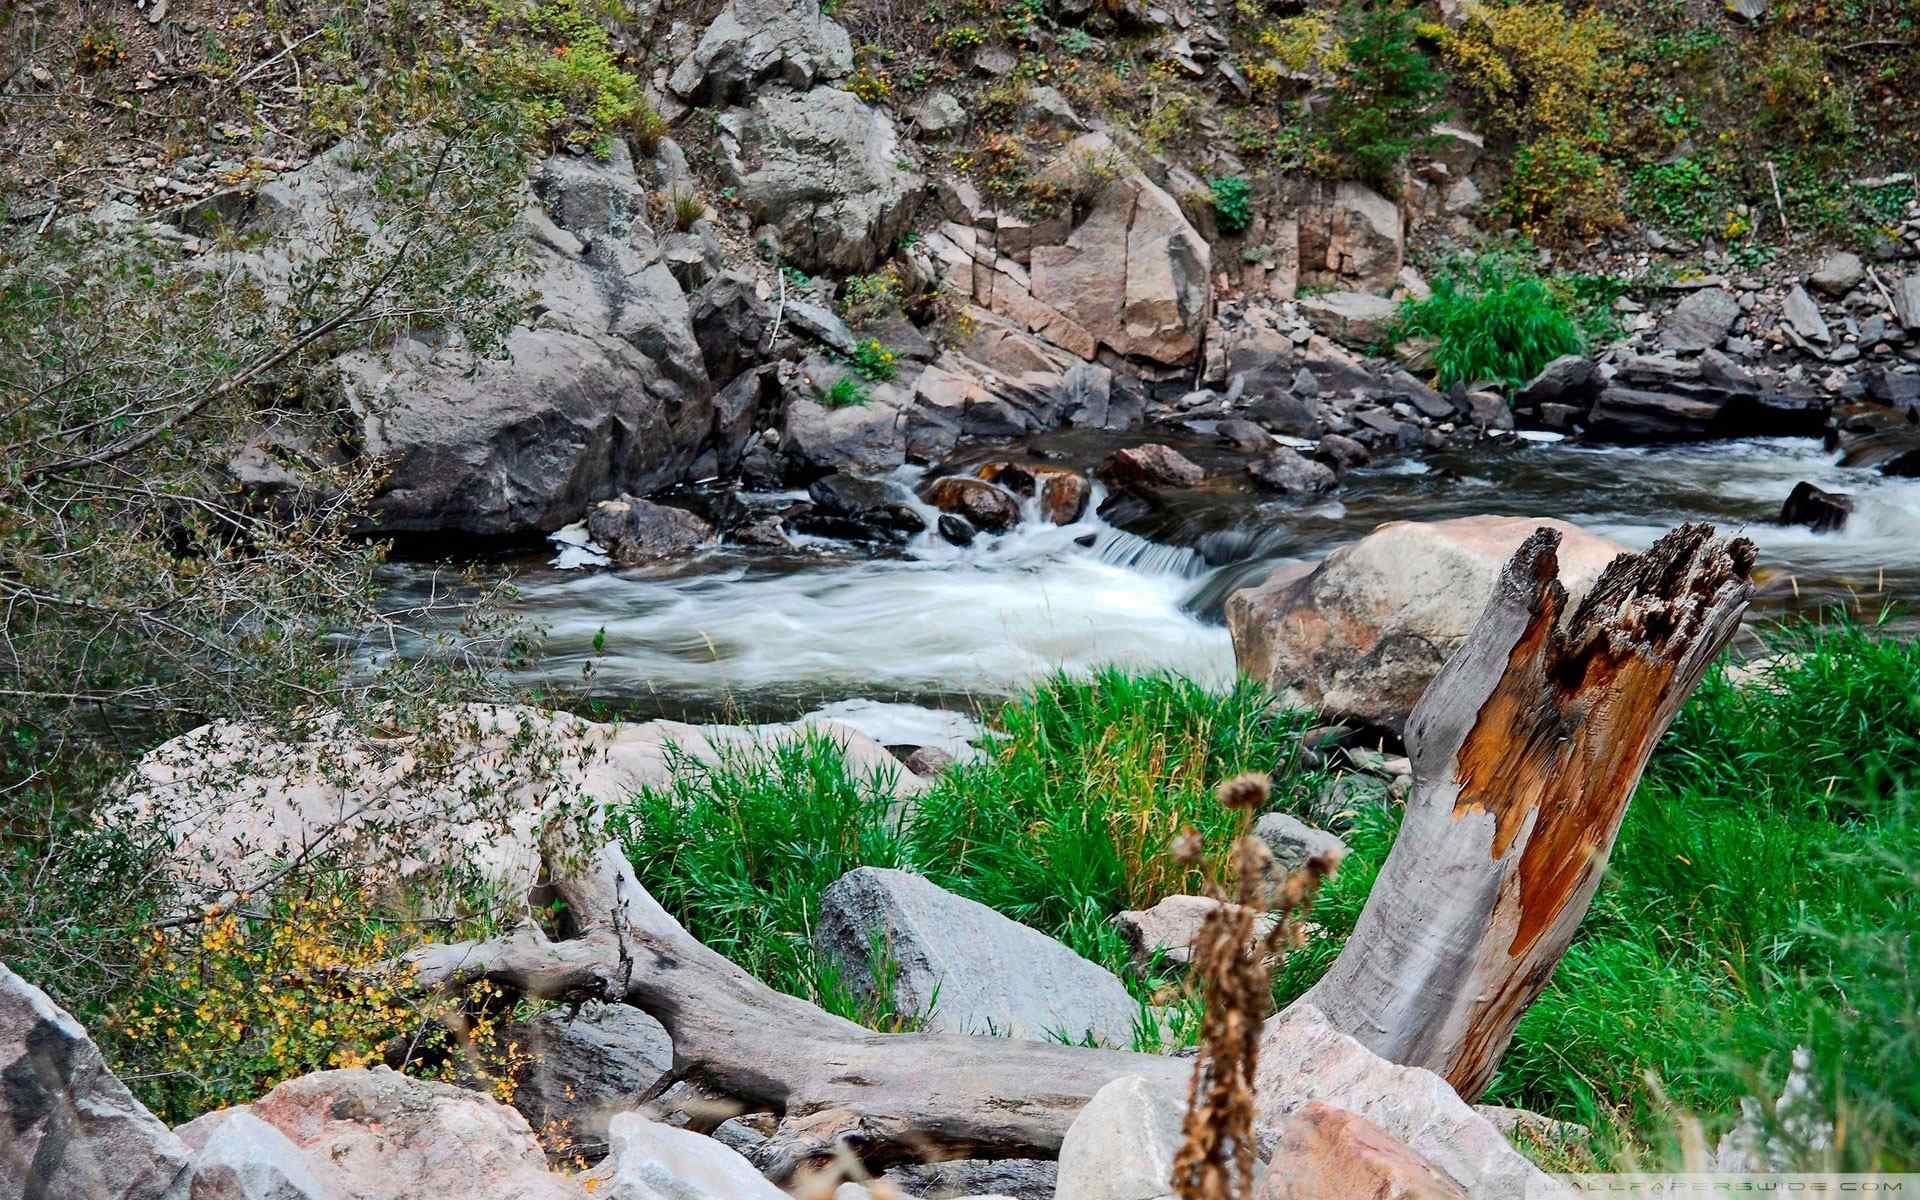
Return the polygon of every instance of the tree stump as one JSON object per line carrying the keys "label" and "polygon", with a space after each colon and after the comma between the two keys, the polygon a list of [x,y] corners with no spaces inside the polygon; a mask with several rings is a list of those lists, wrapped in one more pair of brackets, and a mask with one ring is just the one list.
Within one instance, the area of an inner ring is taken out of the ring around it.
{"label": "tree stump", "polygon": [[1401,830],[1350,938],[1330,972],[1303,996],[1341,1029],[1390,1061],[1433,1069],[1470,1101],[1486,1089],[1522,1014],[1544,989],[1598,887],[1632,793],[1659,738],[1736,628],[1751,595],[1755,548],[1746,539],[1718,540],[1709,525],[1685,525],[1643,553],[1614,559],[1570,620],[1558,572],[1556,531],[1537,530],[1508,562],[1478,623],[1421,698],[1406,729],[1415,786]]}

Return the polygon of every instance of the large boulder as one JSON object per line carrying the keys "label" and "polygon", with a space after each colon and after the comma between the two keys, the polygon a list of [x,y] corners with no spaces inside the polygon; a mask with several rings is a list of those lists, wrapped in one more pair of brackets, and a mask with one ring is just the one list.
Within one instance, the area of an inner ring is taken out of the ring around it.
{"label": "large boulder", "polygon": [[1205,479],[1204,469],[1168,446],[1157,442],[1115,450],[1100,466],[1099,473],[1103,479],[1115,484],[1178,487],[1195,487]]}
{"label": "large boulder", "polygon": [[1660,328],[1659,339],[1663,348],[1680,353],[1695,353],[1720,346],[1725,340],[1732,326],[1743,312],[1732,292],[1718,286],[1691,291],[1666,317]]}
{"label": "large boulder", "polygon": [[1391,522],[1328,555],[1316,568],[1282,565],[1257,586],[1234,593],[1227,601],[1227,618],[1240,670],[1292,699],[1334,715],[1399,732],[1423,691],[1464,639],[1488,602],[1499,571],[1520,543],[1537,528],[1547,526],[1561,532],[1561,578],[1576,602],[1623,546],[1555,519],[1479,516],[1428,523]]}
{"label": "large boulder", "polygon": [[937,509],[963,517],[975,528],[992,533],[1004,532],[1020,522],[1022,513],[1019,498],[1004,487],[977,477],[961,475],[948,475],[935,480],[923,489],[922,499]]}
{"label": "large boulder", "polygon": [[673,91],[691,103],[728,104],[754,90],[758,84],[776,80],[799,90],[846,75],[854,65],[848,31],[822,14],[818,0],[731,0],[707,26],[694,50],[679,64],[668,82]]}
{"label": "large boulder", "polygon": [[833,406],[826,402],[834,383],[848,371],[821,358],[809,360],[786,391],[785,412],[779,450],[795,471],[808,478],[839,472],[870,476],[882,475],[905,463],[908,452],[909,417],[907,411],[913,399],[891,384],[864,385],[864,401]]}
{"label": "large boulder", "polygon": [[240,1110],[271,1126],[301,1150],[314,1178],[353,1200],[415,1200],[427,1196],[512,1197],[516,1200],[583,1200],[585,1192],[575,1180],[549,1172],[545,1154],[523,1115],[487,1096],[450,1085],[413,1078],[381,1068],[323,1071],[289,1080]]}
{"label": "large boulder", "polygon": [[522,894],[539,873],[541,832],[582,807],[671,783],[676,766],[715,762],[723,753],[748,751],[813,731],[839,742],[854,773],[883,772],[904,795],[924,787],[880,745],[848,726],[817,720],[763,726],[697,726],[668,721],[598,724],[564,713],[517,707],[471,705],[450,708],[420,729],[378,738],[332,714],[317,716],[296,736],[242,722],[216,721],[170,740],[140,758],[112,815],[136,824],[152,823],[168,840],[168,871],[188,903],[259,886],[290,853],[322,841],[346,850],[379,838],[382,860],[401,873],[422,875],[448,865],[468,867],[514,894]]}
{"label": "large boulder", "polygon": [[169,1193],[188,1162],[188,1148],[139,1102],[112,1073],[84,1028],[40,990],[0,963],[0,1131],[0,1195],[31,1200],[158,1200]]}
{"label": "large boulder", "polygon": [[1110,182],[1097,194],[1090,212],[1062,246],[1036,246],[1031,253],[1031,296],[1064,316],[1116,354],[1172,365],[1190,363],[1199,349],[1212,306],[1212,260],[1208,243],[1184,216],[1176,200],[1144,176],[1132,173]]}
{"label": "large boulder", "polygon": [[1347,1110],[1315,1100],[1294,1111],[1278,1125],[1272,1161],[1255,1193],[1255,1200],[1347,1200],[1356,1196],[1375,1200],[1468,1200],[1468,1194],[1450,1177],[1371,1120]]}
{"label": "large boulder", "polygon": [[1299,276],[1301,284],[1348,288],[1385,294],[1393,290],[1405,258],[1405,223],[1398,204],[1358,182],[1348,181],[1316,186],[1301,207],[1298,225]]}
{"label": "large boulder", "polygon": [[587,512],[587,532],[619,565],[640,565],[689,556],[713,537],[713,527],[696,515],[685,510],[624,495],[617,499],[598,502]]}
{"label": "large boulder", "polygon": [[1056,1200],[1171,1200],[1174,1160],[1183,1143],[1183,1107],[1138,1075],[1117,1078],[1096,1092],[1069,1127],[1060,1148]]}
{"label": "large boulder", "polygon": [[280,1131],[243,1107],[217,1110],[183,1126],[176,1133],[193,1150],[184,1196],[169,1200],[353,1200],[334,1183],[321,1179],[305,1153]]}
{"label": "large boulder", "polygon": [[639,1009],[626,1004],[592,1004],[571,1015],[563,1010],[550,1011],[509,1030],[509,1036],[525,1055],[526,1064],[511,1101],[536,1129],[557,1131],[571,1148],[595,1159],[609,1146],[609,1123],[615,1113],[636,1108],[672,1067],[672,1041],[660,1023]]}
{"label": "large boulder", "polygon": [[611,1152],[606,1162],[586,1176],[595,1200],[788,1200],[787,1194],[768,1181],[745,1157],[717,1140],[692,1131],[649,1120],[635,1113],[620,1113],[610,1123]]}
{"label": "large boulder", "polygon": [[[641,495],[685,477],[711,455],[736,456],[747,429],[717,424],[702,349],[693,333],[689,304],[646,221],[646,196],[623,147],[605,161],[557,155],[536,171],[512,235],[526,251],[524,273],[508,282],[539,294],[530,320],[506,332],[499,354],[477,356],[443,335],[427,334],[341,355],[333,364],[353,428],[350,444],[387,474],[374,506],[381,532],[456,532],[486,537],[552,531],[578,518],[591,501],[623,491]],[[355,167],[354,146],[345,145],[260,190],[254,227],[281,236],[242,260],[271,293],[299,287],[298,264],[321,246],[336,218],[381,240],[370,179]],[[232,465],[238,479],[250,480],[245,455],[273,457],[256,444]],[[288,433],[286,451],[312,454]]]}
{"label": "large boulder", "polygon": [[[1301,1133],[1290,1119],[1312,1102],[1320,1101],[1358,1115],[1426,1160],[1477,1200],[1530,1200],[1569,1195],[1512,1146],[1496,1127],[1464,1101],[1443,1078],[1427,1070],[1390,1063],[1332,1026],[1314,1006],[1297,1003],[1267,1023],[1261,1037],[1256,1070],[1254,1138],[1261,1157],[1274,1159],[1274,1173],[1285,1169],[1279,1153],[1289,1135],[1298,1147]],[[1373,1195],[1359,1188],[1333,1195]]]}
{"label": "large boulder", "polygon": [[1119,979],[1050,938],[983,905],[948,892],[923,877],[901,870],[861,867],[842,876],[822,894],[813,944],[836,964],[843,980],[856,995],[878,992],[873,946],[882,945],[893,962],[892,1000],[899,1012],[924,1016],[929,1030],[1076,1042],[1088,1038],[1123,1049],[1131,1044],[1139,1009]]}
{"label": "large boulder", "polygon": [[1260,489],[1296,496],[1314,496],[1333,490],[1337,482],[1333,469],[1311,460],[1292,448],[1282,446],[1274,448],[1262,457],[1248,464],[1248,473]]}
{"label": "large boulder", "polygon": [[724,170],[754,222],[772,227],[783,259],[806,271],[860,272],[872,268],[908,229],[925,188],[923,178],[910,169],[898,134],[885,108],[871,107],[850,93],[824,86],[801,92],[773,89],[757,94],[750,108],[729,110],[718,122]]}
{"label": "large boulder", "polygon": [[1297,302],[1298,310],[1317,328],[1339,341],[1355,346],[1369,347],[1384,341],[1399,311],[1399,305],[1391,299],[1362,291],[1337,291],[1304,298]]}

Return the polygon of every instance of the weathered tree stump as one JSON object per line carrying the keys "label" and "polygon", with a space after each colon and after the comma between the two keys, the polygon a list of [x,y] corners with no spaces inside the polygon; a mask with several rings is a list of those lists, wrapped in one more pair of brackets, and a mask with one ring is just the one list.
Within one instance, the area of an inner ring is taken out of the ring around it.
{"label": "weathered tree stump", "polygon": [[1541,528],[1510,559],[1478,624],[1420,699],[1407,728],[1415,789],[1399,834],[1351,936],[1329,973],[1303,997],[1343,1030],[1388,1060],[1434,1069],[1470,1100],[1485,1090],[1525,1009],[1539,996],[1575,932],[1601,878],[1629,800],[1657,741],[1737,626],[1752,592],[1753,545],[1744,539],[1718,540],[1708,525],[1684,525],[1643,554],[1619,556],[1568,620],[1566,592],[1557,580],[1559,534]]}

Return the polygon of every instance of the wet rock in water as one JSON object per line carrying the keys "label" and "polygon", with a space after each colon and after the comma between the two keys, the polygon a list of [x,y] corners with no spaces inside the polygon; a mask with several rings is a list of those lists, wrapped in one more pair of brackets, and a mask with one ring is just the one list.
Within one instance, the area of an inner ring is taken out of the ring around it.
{"label": "wet rock in water", "polygon": [[629,1004],[595,1004],[584,1006],[574,1015],[558,1009],[508,1030],[508,1037],[527,1052],[527,1063],[511,1101],[537,1130],[557,1130],[591,1160],[606,1150],[608,1120],[614,1112],[635,1108],[672,1068],[672,1041],[657,1020]]}
{"label": "wet rock in water", "polygon": [[1338,341],[1358,347],[1370,347],[1382,341],[1397,316],[1399,306],[1388,298],[1363,292],[1333,292],[1298,300],[1296,304],[1302,314],[1316,327]]}
{"label": "wet rock in water", "polygon": [[1843,297],[1866,279],[1865,265],[1859,256],[1850,252],[1840,251],[1827,254],[1820,260],[1807,280],[1809,286],[1826,296],[1837,299]]}
{"label": "wet rock in water", "polygon": [[1583,407],[1589,403],[1599,378],[1597,362],[1580,355],[1563,355],[1549,362],[1515,397],[1515,407],[1523,409],[1531,409],[1546,403],[1561,403]]}
{"label": "wet rock in water", "polygon": [[0,1196],[157,1200],[166,1195],[188,1162],[188,1147],[130,1094],[109,1068],[84,1028],[40,990],[0,963],[0,1129]]}
{"label": "wet rock in water", "polygon": [[1807,481],[1800,481],[1784,502],[1778,522],[1784,525],[1804,526],[1815,532],[1826,532],[1842,528],[1854,509],[1854,500],[1850,494],[1828,492]]}
{"label": "wet rock in water", "polygon": [[972,545],[978,533],[972,524],[963,517],[952,513],[942,513],[938,519],[938,530],[942,537],[951,544],[962,547]]}
{"label": "wet rock in water", "polygon": [[1006,489],[976,477],[954,475],[943,477],[924,487],[921,494],[923,500],[944,512],[964,517],[977,529],[991,533],[1002,533],[1019,523],[1021,515],[1019,500]]}
{"label": "wet rock in water", "polygon": [[818,0],[731,0],[707,26],[694,50],[677,66],[668,83],[674,93],[696,104],[723,104],[745,95],[762,82],[777,79],[791,87],[806,88],[816,81],[846,76],[853,68],[851,43],[846,29],[822,15]]}
{"label": "wet rock in water", "polygon": [[1511,409],[1506,399],[1496,391],[1477,389],[1466,393],[1464,402],[1468,420],[1476,427],[1483,430],[1509,430],[1515,427]]}
{"label": "wet rock in water", "polygon": [[1253,832],[1272,852],[1276,873],[1282,876],[1298,868],[1314,857],[1324,855],[1343,859],[1348,851],[1346,845],[1338,836],[1313,826],[1289,814],[1276,812],[1262,815],[1256,823]]}
{"label": "wet rock in water", "polygon": [[1232,418],[1218,422],[1216,434],[1222,441],[1243,451],[1254,452],[1263,450],[1273,445],[1273,438],[1265,428],[1255,422],[1239,418]]}
{"label": "wet rock in water", "polygon": [[1304,456],[1294,449],[1282,446],[1248,464],[1247,471],[1262,490],[1297,496],[1317,495],[1333,490],[1337,483],[1333,470]]}
{"label": "wet rock in water", "polygon": [[996,1195],[1014,1200],[1055,1200],[1059,1165],[1051,1160],[1008,1159],[1003,1160],[956,1160],[896,1167],[886,1172],[881,1179],[911,1196],[929,1200],[958,1200],[969,1197],[985,1200]]}
{"label": "wet rock in water", "polygon": [[1561,577],[1576,601],[1623,546],[1558,520],[1480,516],[1429,523],[1391,522],[1332,552],[1317,566],[1281,565],[1260,584],[1229,595],[1225,611],[1240,669],[1279,693],[1334,716],[1399,731],[1417,700],[1478,619],[1502,566],[1525,538],[1542,525],[1561,531]]}
{"label": "wet rock in water", "polygon": [[1047,520],[1056,525],[1071,525],[1083,516],[1091,494],[1091,483],[1083,473],[1070,468],[1049,464],[1003,462],[985,464],[975,472],[978,477],[997,484],[1020,496],[1038,498],[1040,510]]}
{"label": "wet rock in water", "polygon": [[787,1194],[767,1180],[746,1158],[718,1140],[689,1130],[649,1120],[637,1113],[625,1112],[612,1117],[609,1127],[611,1150],[606,1162],[584,1177],[591,1185],[590,1194],[600,1200],[655,1200],[659,1197],[672,1197],[676,1200],[789,1200]]}
{"label": "wet rock in water", "polygon": [[871,531],[871,537],[905,537],[917,534],[925,530],[925,519],[909,504],[909,497],[896,485],[888,481],[864,479],[844,473],[835,473],[814,482],[809,488],[809,497],[820,511],[846,520]]}
{"label": "wet rock in water", "polygon": [[1273,390],[1261,395],[1249,410],[1252,417],[1265,430],[1285,436],[1305,438],[1318,437],[1325,431],[1327,424],[1326,411],[1316,392]]}
{"label": "wet rock in water", "polygon": [[[1132,949],[1136,961],[1144,965],[1157,953],[1163,953],[1169,961],[1185,964],[1191,961],[1191,947],[1208,916],[1221,907],[1224,902],[1213,898],[1193,895],[1175,895],[1165,897],[1151,907],[1143,910],[1127,910],[1116,915],[1111,922]],[[1264,933],[1275,918],[1267,915],[1260,918],[1260,932]]]}
{"label": "wet rock in water", "polygon": [[243,1109],[281,1132],[303,1152],[316,1178],[355,1200],[416,1200],[424,1196],[513,1196],[518,1200],[579,1200],[580,1188],[573,1180],[548,1172],[546,1157],[524,1116],[490,1097],[443,1083],[414,1079],[379,1066],[371,1070],[330,1070],[288,1080]]}
{"label": "wet rock in water", "polygon": [[1131,1075],[1115,1079],[1096,1091],[1069,1127],[1061,1145],[1055,1198],[1066,1200],[1171,1200],[1174,1162],[1183,1142],[1183,1105],[1153,1087],[1143,1076]]}
{"label": "wet rock in water", "polygon": [[1725,288],[1709,287],[1691,292],[1668,314],[1660,328],[1659,341],[1663,348],[1678,353],[1695,353],[1720,346],[1742,313],[1737,299]]}
{"label": "wet rock in water", "polygon": [[610,557],[619,565],[642,565],[688,556],[713,537],[713,529],[708,523],[687,511],[623,495],[619,500],[602,501],[589,508],[586,527],[592,540],[606,548]]}
{"label": "wet rock in water", "polygon": [[1371,453],[1358,441],[1341,434],[1327,434],[1320,438],[1316,452],[1320,458],[1338,470],[1345,470],[1364,466],[1372,461]]}
{"label": "wet rock in water", "polygon": [[843,875],[822,894],[814,946],[835,962],[853,995],[872,995],[879,986],[870,954],[876,937],[884,940],[896,967],[891,999],[902,1014],[928,1014],[928,1029],[940,1032],[990,1034],[1048,1041],[1060,1035],[1075,1043],[1087,1036],[1109,1046],[1130,1046],[1137,1007],[1118,978],[1043,934],[906,871],[862,867]]}
{"label": "wet rock in water", "polygon": [[1451,1177],[1373,1121],[1343,1108],[1317,1101],[1302,1106],[1277,1126],[1271,1161],[1253,1200],[1347,1200],[1354,1197],[1373,1197],[1382,1200],[1469,1200],[1468,1193]]}
{"label": "wet rock in water", "polygon": [[1175,487],[1194,487],[1204,480],[1206,471],[1165,444],[1154,443],[1115,451],[1099,467],[1101,477],[1115,484],[1139,484]]}

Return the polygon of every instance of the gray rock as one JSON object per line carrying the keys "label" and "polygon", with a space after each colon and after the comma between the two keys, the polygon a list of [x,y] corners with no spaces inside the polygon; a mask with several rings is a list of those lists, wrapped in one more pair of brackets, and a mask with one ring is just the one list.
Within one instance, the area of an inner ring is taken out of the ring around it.
{"label": "gray rock", "polygon": [[1288,495],[1303,496],[1317,495],[1333,490],[1337,483],[1333,469],[1307,458],[1289,447],[1281,446],[1247,465],[1248,473],[1260,488]]}
{"label": "gray rock", "polygon": [[753,279],[744,272],[727,272],[706,283],[694,297],[690,306],[690,321],[710,376],[716,384],[724,384],[760,361],[773,313],[759,296]]}
{"label": "gray rock", "polygon": [[738,1154],[749,1156],[768,1141],[768,1135],[764,1133],[750,1119],[735,1117],[723,1122],[715,1128],[710,1136]]}
{"label": "gray rock", "polygon": [[1058,1163],[1046,1160],[1010,1159],[1006,1160],[958,1160],[897,1167],[885,1173],[881,1178],[910,1195],[929,1200],[990,1200],[991,1196],[1009,1197],[1013,1200],[1054,1200],[1058,1173]]}
{"label": "gray rock", "polygon": [[0,1195],[46,1200],[157,1200],[167,1194],[188,1163],[188,1147],[139,1103],[112,1073],[83,1027],[45,994],[0,963],[0,1128]]}
{"label": "gray rock", "polygon": [[754,223],[773,226],[786,259],[805,271],[859,272],[871,268],[907,230],[926,187],[905,156],[905,149],[885,108],[870,107],[849,92],[818,86],[807,92],[763,91],[755,96],[750,110],[731,110],[718,121],[724,171]]}
{"label": "gray rock", "polygon": [[1398,311],[1398,305],[1386,297],[1363,292],[1348,291],[1327,293],[1297,300],[1297,307],[1318,329],[1339,341],[1361,347],[1373,346],[1383,340]]}
{"label": "gray rock", "polygon": [[1050,86],[1038,86],[1028,89],[1028,104],[1033,112],[1053,128],[1076,132],[1086,131],[1086,124],[1073,109],[1062,93]]}
{"label": "gray rock", "polygon": [[587,511],[587,526],[590,537],[607,550],[610,557],[619,565],[640,565],[684,557],[691,554],[713,537],[713,528],[703,520],[687,511],[623,495],[620,499],[598,502]]}
{"label": "gray rock", "polygon": [[930,93],[907,108],[906,113],[910,121],[922,134],[935,137],[951,133],[966,123],[966,112],[960,101],[950,92],[941,90]]}
{"label": "gray rock", "polygon": [[1783,305],[1783,317],[1790,331],[1809,342],[1824,346],[1832,343],[1832,334],[1817,305],[1803,288],[1797,285],[1788,292]]}
{"label": "gray rock", "polygon": [[[1156,954],[1163,954],[1168,961],[1184,964],[1191,961],[1191,947],[1208,916],[1222,905],[1222,901],[1195,895],[1166,896],[1148,909],[1123,911],[1112,918],[1112,923],[1132,949],[1136,961],[1145,964]],[[1270,926],[1272,918],[1262,918],[1263,926]]]}
{"label": "gray rock", "polygon": [[810,360],[797,383],[788,389],[785,407],[785,421],[780,446],[782,455],[813,476],[842,470],[863,475],[880,475],[905,463],[906,437],[902,412],[905,399],[898,390],[886,385],[870,385],[868,402],[831,409],[818,400],[844,370],[822,361]]}
{"label": "gray rock", "polygon": [[1477,428],[1507,430],[1515,427],[1511,409],[1506,399],[1499,392],[1482,389],[1475,389],[1467,393],[1465,399],[1467,419]]}
{"label": "gray rock", "polygon": [[529,1062],[513,1095],[513,1103],[537,1131],[559,1126],[574,1145],[595,1158],[606,1147],[608,1121],[614,1112],[635,1107],[672,1067],[672,1041],[656,1019],[627,1004],[590,1004],[571,1017],[560,1011],[548,1012],[511,1031],[512,1038],[527,1051]]}
{"label": "gray rock", "polygon": [[1814,290],[1836,299],[1844,296],[1862,283],[1866,276],[1865,265],[1859,256],[1850,252],[1840,251],[1826,254],[1816,266],[1808,278],[1808,283]]}
{"label": "gray rock", "polygon": [[1367,465],[1371,460],[1371,453],[1356,440],[1340,434],[1330,433],[1319,438],[1317,454],[1339,471]]}
{"label": "gray rock", "polygon": [[1659,339],[1662,347],[1680,353],[1693,353],[1719,346],[1725,339],[1733,324],[1742,315],[1736,296],[1723,288],[1711,287],[1691,292],[1667,315],[1660,328]]}
{"label": "gray rock", "polygon": [[318,1177],[305,1153],[283,1133],[242,1107],[219,1110],[180,1127],[177,1134],[193,1151],[183,1195],[174,1200],[349,1200],[342,1190]]}
{"label": "gray rock", "polygon": [[606,1162],[586,1177],[598,1181],[593,1193],[598,1200],[790,1200],[737,1152],[708,1136],[649,1120],[635,1113],[620,1113],[610,1123],[611,1152]]}
{"label": "gray rock", "polygon": [[1143,484],[1153,486],[1194,487],[1206,477],[1203,469],[1170,447],[1157,443],[1116,450],[1099,467],[1101,477],[1117,484]]}
{"label": "gray rock", "polygon": [[1487,1200],[1516,1200],[1565,1195],[1535,1166],[1510,1145],[1503,1134],[1459,1097],[1443,1078],[1429,1071],[1389,1063],[1337,1029],[1314,1006],[1298,1002],[1267,1023],[1261,1039],[1256,1076],[1254,1138],[1263,1158],[1272,1152],[1288,1115],[1312,1101],[1323,1101],[1366,1117],[1454,1179],[1469,1195]]}
{"label": "gray rock", "polygon": [[1280,875],[1292,872],[1317,855],[1345,856],[1348,848],[1338,836],[1308,824],[1289,814],[1276,812],[1262,815],[1255,824],[1254,835],[1267,845],[1273,856],[1276,872]]}
{"label": "gray rock", "polygon": [[1909,334],[1920,333],[1920,272],[1906,274],[1892,290],[1895,317]]}
{"label": "gray rock", "polygon": [[668,84],[676,94],[694,103],[723,104],[739,98],[763,82],[775,79],[799,90],[849,73],[853,66],[851,42],[845,29],[822,15],[817,0],[731,0],[706,28],[694,51],[675,70]]}
{"label": "gray rock", "polygon": [[932,1030],[1078,1042],[1089,1036],[1102,1044],[1130,1046],[1139,1009],[1117,977],[1049,938],[978,903],[947,892],[922,877],[904,871],[861,867],[840,878],[823,893],[813,944],[838,964],[843,979],[856,994],[871,994],[877,986],[870,954],[876,942],[887,948],[897,968],[892,1000],[903,1013],[926,1014]]}
{"label": "gray rock", "polygon": [[903,538],[924,531],[927,522],[912,506],[911,497],[899,486],[887,480],[867,480],[843,473],[835,473],[814,482],[809,488],[809,497],[820,511],[864,527],[877,537]]}
{"label": "gray rock", "polygon": [[[387,466],[388,481],[374,502],[381,532],[458,532],[489,537],[551,531],[578,518],[589,500],[625,491],[641,495],[680,480],[703,458],[740,452],[715,425],[710,383],[684,294],[644,222],[644,197],[629,160],[618,151],[609,161],[557,156],[538,171],[516,234],[527,244],[527,273],[515,281],[542,294],[533,323],[507,333],[502,355],[481,358],[430,336],[351,352],[333,362],[354,428],[348,441]],[[263,189],[257,228],[280,230],[295,247],[323,242],[333,214],[379,241],[370,181],[354,170],[352,154],[331,152]],[[291,259],[282,245],[270,245],[243,263],[270,292],[293,286]]]}
{"label": "gray rock", "polygon": [[1056,1200],[1164,1200],[1172,1196],[1173,1163],[1182,1143],[1183,1106],[1151,1086],[1144,1077],[1133,1075],[1115,1079],[1096,1092],[1069,1127],[1060,1150]]}
{"label": "gray rock", "polygon": [[792,326],[806,333],[829,348],[841,354],[852,354],[858,344],[852,332],[838,316],[825,306],[797,296],[788,295],[784,314]]}

